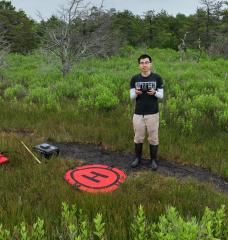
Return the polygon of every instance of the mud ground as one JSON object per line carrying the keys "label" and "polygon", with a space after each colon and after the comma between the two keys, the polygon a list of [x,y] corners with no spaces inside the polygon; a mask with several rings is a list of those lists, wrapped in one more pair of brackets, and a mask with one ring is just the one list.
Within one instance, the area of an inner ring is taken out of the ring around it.
{"label": "mud ground", "polygon": [[[133,155],[123,153],[113,152],[106,149],[101,145],[89,144],[62,142],[47,142],[58,147],[60,151],[60,157],[64,159],[80,160],[84,164],[103,164],[109,166],[118,168],[125,171],[127,175],[132,175],[140,171],[145,170],[151,171],[150,168],[150,163],[148,159],[142,159],[142,163],[141,166],[134,169],[130,168],[130,164],[134,157]],[[174,163],[170,161],[166,160],[158,160],[159,167],[156,172],[164,176],[170,176],[175,177],[178,179],[194,179],[200,182],[210,183],[215,186],[219,190],[228,193],[228,182],[219,176],[210,172],[207,170],[198,167],[182,165],[178,163]]]}

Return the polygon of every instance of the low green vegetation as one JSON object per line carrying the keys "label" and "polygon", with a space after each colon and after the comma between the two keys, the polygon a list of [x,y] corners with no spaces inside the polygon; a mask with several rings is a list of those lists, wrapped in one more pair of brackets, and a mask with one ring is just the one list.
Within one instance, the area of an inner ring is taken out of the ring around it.
{"label": "low green vegetation", "polygon": [[[205,209],[202,219],[198,221],[195,217],[188,218],[187,220],[183,219],[174,207],[167,208],[166,213],[160,216],[157,223],[153,223],[149,222],[146,216],[142,205],[140,205],[129,228],[126,236],[122,236],[122,239],[142,240],[169,240],[174,239],[191,240],[195,239],[202,240],[208,239],[209,240],[216,240],[214,239],[226,240],[228,236],[227,219],[224,205],[216,211],[213,211],[208,208]],[[92,220],[93,224],[89,221],[88,216],[80,209],[75,205],[70,206],[66,203],[62,203],[62,211],[61,226],[56,230],[55,239],[84,240],[93,240],[91,239],[104,240],[110,238],[109,233],[106,229],[106,224],[103,220],[103,215],[98,213]],[[36,222],[30,227],[23,221],[19,226],[15,226],[12,233],[1,225],[0,226],[0,238],[3,240],[15,239],[26,240],[32,239],[33,240],[44,240],[49,238],[45,231],[44,224],[44,220],[38,218]]]}

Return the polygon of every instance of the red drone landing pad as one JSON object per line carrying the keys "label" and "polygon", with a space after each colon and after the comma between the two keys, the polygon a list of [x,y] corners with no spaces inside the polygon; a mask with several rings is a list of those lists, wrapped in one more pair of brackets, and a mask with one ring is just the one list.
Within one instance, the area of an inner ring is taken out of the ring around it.
{"label": "red drone landing pad", "polygon": [[0,165],[8,162],[8,158],[0,154]]}
{"label": "red drone landing pad", "polygon": [[123,183],[126,178],[126,174],[122,171],[116,168],[113,168],[105,165],[97,164],[93,164],[91,165],[87,165],[75,168],[76,169],[70,170],[65,174],[65,180],[69,182],[72,185],[77,187],[78,189],[89,192],[109,192],[117,189],[120,183]]}

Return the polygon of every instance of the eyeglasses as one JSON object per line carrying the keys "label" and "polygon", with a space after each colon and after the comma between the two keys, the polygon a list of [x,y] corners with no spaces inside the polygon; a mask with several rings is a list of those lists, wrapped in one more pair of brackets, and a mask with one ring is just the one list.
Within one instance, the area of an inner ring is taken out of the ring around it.
{"label": "eyeglasses", "polygon": [[143,64],[147,65],[151,63],[150,61],[144,61],[146,62],[141,62],[138,64],[143,65],[145,65]]}

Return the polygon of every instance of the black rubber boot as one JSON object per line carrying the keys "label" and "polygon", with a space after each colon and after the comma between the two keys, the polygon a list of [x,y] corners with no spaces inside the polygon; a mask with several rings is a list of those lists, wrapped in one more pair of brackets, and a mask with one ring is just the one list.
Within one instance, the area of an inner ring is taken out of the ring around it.
{"label": "black rubber boot", "polygon": [[157,162],[157,157],[158,145],[150,145],[150,151],[151,165],[151,169],[155,171],[156,171],[158,167]]}
{"label": "black rubber boot", "polygon": [[142,153],[142,150],[143,144],[141,143],[136,144],[135,142],[135,156],[136,156],[135,160],[131,163],[131,167],[134,168],[140,165]]}

